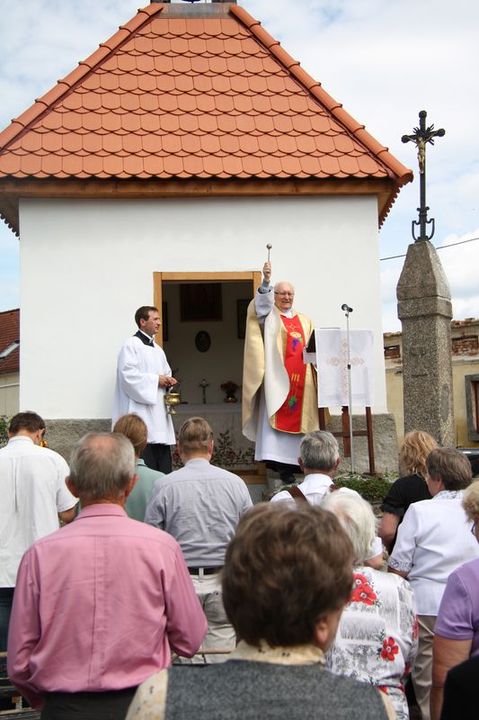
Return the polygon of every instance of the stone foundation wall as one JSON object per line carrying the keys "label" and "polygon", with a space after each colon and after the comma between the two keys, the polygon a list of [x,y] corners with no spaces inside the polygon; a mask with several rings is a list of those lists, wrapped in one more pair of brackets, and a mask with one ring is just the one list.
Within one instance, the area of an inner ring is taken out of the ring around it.
{"label": "stone foundation wall", "polygon": [[[111,427],[111,419],[56,419],[46,420],[47,432],[47,441],[50,448],[58,452],[68,461],[73,447],[82,436],[89,432],[96,432],[109,431]],[[394,417],[390,414],[375,414],[373,418],[373,434],[376,472],[397,471],[397,460],[398,450]],[[367,437],[354,437],[354,451],[355,471],[360,473],[369,471]],[[341,416],[331,416],[328,422],[327,429],[332,433],[341,431]],[[366,428],[365,416],[353,415],[353,430]],[[343,456],[342,439],[338,438],[342,462],[340,467],[342,471],[350,469],[350,459]]]}
{"label": "stone foundation wall", "polygon": [[68,419],[45,419],[47,433],[46,438],[49,447],[60,454],[69,462],[70,455],[74,446],[86,433],[93,432],[109,432],[111,429],[111,419],[80,419],[76,420]]}

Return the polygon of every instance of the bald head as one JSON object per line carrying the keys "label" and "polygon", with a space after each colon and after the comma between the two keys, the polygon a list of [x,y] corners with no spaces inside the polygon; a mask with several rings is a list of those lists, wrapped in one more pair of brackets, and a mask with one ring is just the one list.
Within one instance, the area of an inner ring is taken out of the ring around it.
{"label": "bald head", "polygon": [[276,306],[280,312],[286,312],[291,309],[294,301],[294,288],[292,284],[287,281],[280,281],[274,285],[274,300]]}
{"label": "bald head", "polygon": [[135,463],[134,450],[130,441],[123,435],[116,433],[91,433],[84,436],[79,442],[73,452],[70,463],[70,480],[83,506],[94,502],[117,501],[125,494],[135,473]]}

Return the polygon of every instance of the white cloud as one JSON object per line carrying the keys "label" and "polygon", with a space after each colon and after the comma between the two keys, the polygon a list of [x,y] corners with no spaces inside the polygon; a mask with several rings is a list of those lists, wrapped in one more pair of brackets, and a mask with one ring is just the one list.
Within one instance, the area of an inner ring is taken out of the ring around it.
{"label": "white cloud", "polygon": [[0,111],[0,123],[2,127],[30,106],[36,98],[47,92],[60,79],[76,67],[77,63],[95,51],[100,43],[117,31],[119,24],[128,21],[143,3],[136,0],[82,0],[78,2],[65,2],[61,0],[2,0],[2,22],[0,26],[0,88],[2,99]]}
{"label": "white cloud", "polygon": [[446,238],[446,244],[456,243],[473,238],[477,238],[460,245],[456,244],[452,247],[445,248],[438,251],[446,273],[450,285],[451,293],[456,301],[475,298],[476,304],[476,317],[479,306],[478,300],[479,296],[478,267],[477,263],[479,244],[479,229],[462,237],[457,238],[453,236]]}
{"label": "white cloud", "polygon": [[[453,311],[453,318],[457,320],[479,316],[479,286],[478,279],[479,229],[462,236],[450,236],[446,238],[444,244],[451,244],[451,247],[444,248],[438,247],[437,252],[450,287]],[[401,324],[397,317],[396,290],[405,257],[393,260],[384,260],[382,264],[381,279],[383,310],[383,329],[387,332],[393,332],[401,329]],[[468,240],[472,242],[463,242]]]}

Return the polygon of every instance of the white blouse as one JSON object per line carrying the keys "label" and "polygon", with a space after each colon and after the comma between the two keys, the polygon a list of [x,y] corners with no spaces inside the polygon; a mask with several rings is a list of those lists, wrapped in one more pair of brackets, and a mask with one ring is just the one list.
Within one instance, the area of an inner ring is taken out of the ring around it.
{"label": "white blouse", "polygon": [[462,491],[449,491],[445,490],[438,493],[433,499],[416,502],[409,507],[399,528],[396,542],[389,560],[389,566],[393,569],[407,574],[415,595],[418,614],[436,616],[449,575],[460,565],[479,556],[479,545],[471,532],[470,524],[462,507]]}

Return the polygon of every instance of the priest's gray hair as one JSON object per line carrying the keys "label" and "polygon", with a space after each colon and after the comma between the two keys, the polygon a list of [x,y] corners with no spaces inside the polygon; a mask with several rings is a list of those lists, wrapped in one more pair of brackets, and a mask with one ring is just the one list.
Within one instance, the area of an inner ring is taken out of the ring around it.
{"label": "priest's gray hair", "polygon": [[300,445],[300,455],[304,468],[328,471],[333,469],[339,458],[339,449],[338,444],[334,436],[329,432],[320,430],[305,435]]}
{"label": "priest's gray hair", "polygon": [[363,565],[371,556],[371,548],[376,532],[376,521],[371,505],[355,491],[345,488],[329,493],[322,504],[322,508],[331,512],[337,517],[352,543],[355,557],[355,565]]}
{"label": "priest's gray hair", "polygon": [[126,437],[118,433],[89,433],[80,440],[74,449],[70,461],[70,477],[81,499],[97,500],[118,498],[128,485],[135,472],[135,459],[133,446]]}
{"label": "priest's gray hair", "polygon": [[277,282],[274,286],[274,291],[277,292],[281,290],[279,289],[283,286],[288,286],[293,294],[294,296],[295,290],[295,289],[291,282],[284,280],[282,280]]}

